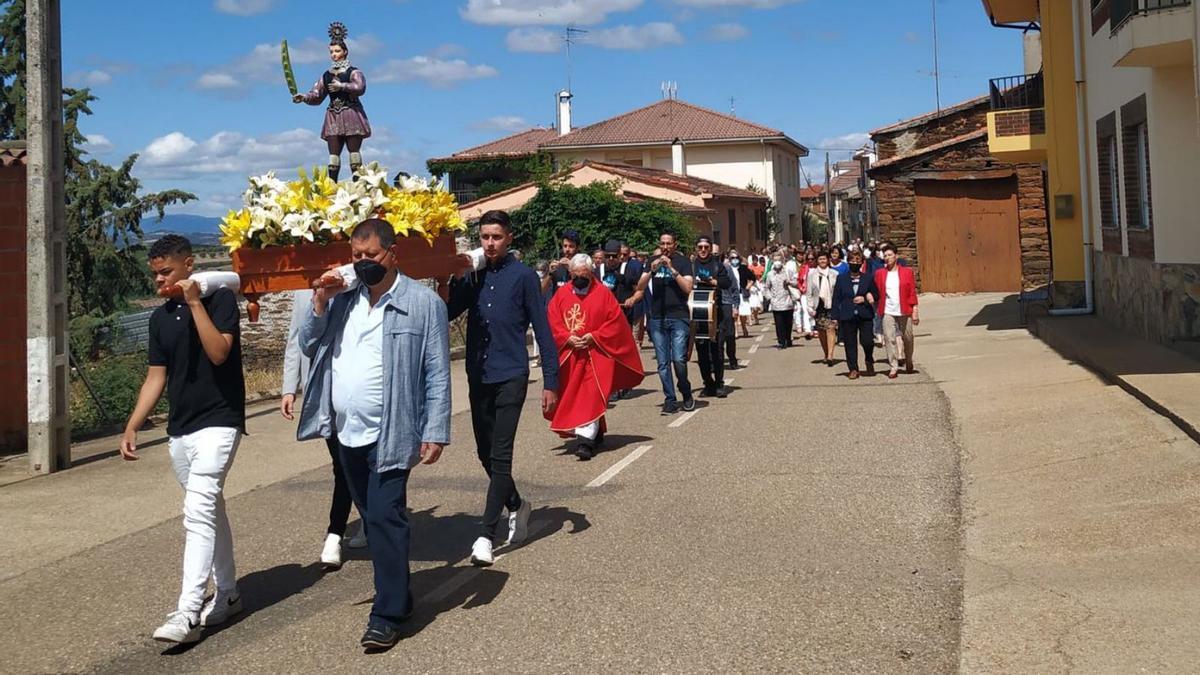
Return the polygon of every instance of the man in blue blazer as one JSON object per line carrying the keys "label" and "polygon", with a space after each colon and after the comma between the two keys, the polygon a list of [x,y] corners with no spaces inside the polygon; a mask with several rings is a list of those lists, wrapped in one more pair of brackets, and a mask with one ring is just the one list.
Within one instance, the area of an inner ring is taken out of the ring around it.
{"label": "man in blue blazer", "polygon": [[863,257],[860,251],[855,250],[849,254],[849,273],[837,277],[834,287],[831,316],[838,322],[840,337],[844,345],[850,380],[860,378],[858,348],[860,344],[865,358],[867,375],[874,376],[874,347],[873,323],[875,315],[875,303],[879,296],[871,275],[863,273]]}

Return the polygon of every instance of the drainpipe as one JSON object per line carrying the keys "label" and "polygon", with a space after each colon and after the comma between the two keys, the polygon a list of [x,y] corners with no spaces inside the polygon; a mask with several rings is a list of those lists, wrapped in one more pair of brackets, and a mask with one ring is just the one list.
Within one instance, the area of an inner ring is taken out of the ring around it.
{"label": "drainpipe", "polygon": [[1083,246],[1085,281],[1085,307],[1079,308],[1050,309],[1049,314],[1055,316],[1089,315],[1094,313],[1093,260],[1094,249],[1092,204],[1090,198],[1090,164],[1088,150],[1088,138],[1086,102],[1086,77],[1083,50],[1084,31],[1079,10],[1079,0],[1072,0],[1072,29],[1074,36],[1074,57],[1077,124],[1080,172],[1080,210],[1083,226]]}
{"label": "drainpipe", "polygon": [[1193,64],[1194,84],[1196,104],[1196,127],[1197,137],[1200,138],[1200,3],[1194,3],[1193,12],[1194,18],[1193,29],[1194,62]]}

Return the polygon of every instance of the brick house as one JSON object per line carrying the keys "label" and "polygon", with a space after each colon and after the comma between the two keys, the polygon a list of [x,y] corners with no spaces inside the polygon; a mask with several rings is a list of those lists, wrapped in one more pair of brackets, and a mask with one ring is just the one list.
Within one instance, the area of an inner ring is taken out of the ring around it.
{"label": "brick house", "polygon": [[920,289],[925,292],[1029,291],[1046,287],[1050,280],[1050,250],[1044,173],[1041,163],[1011,163],[998,160],[989,153],[987,118],[989,98],[982,97],[871,131],[879,158],[868,173],[876,182],[880,237],[893,242],[915,271]]}

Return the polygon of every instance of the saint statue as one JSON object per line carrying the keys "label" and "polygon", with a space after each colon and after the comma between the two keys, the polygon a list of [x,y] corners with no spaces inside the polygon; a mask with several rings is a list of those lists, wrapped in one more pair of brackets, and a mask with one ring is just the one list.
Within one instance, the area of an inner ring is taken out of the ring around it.
{"label": "saint statue", "polygon": [[[328,171],[331,178],[336,181],[340,172],[341,162],[340,158],[343,148],[349,150],[349,161],[352,175],[362,164],[361,145],[371,134],[370,125],[361,101],[366,89],[366,81],[363,72],[351,65],[346,40],[348,32],[344,24],[336,21],[329,26],[331,67],[319,78],[307,94],[293,93],[292,102],[319,106],[328,95],[329,100],[321,135],[327,144],[329,155]],[[285,74],[290,75],[290,64],[284,43]]]}

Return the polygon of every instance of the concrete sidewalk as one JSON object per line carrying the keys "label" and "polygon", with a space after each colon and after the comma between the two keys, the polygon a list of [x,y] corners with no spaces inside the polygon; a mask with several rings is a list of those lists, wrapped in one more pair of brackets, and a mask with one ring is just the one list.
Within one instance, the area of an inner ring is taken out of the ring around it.
{"label": "concrete sidewalk", "polygon": [[[1077,363],[1067,360],[1018,325],[1016,305],[1001,295],[921,297],[923,321],[915,350],[918,367],[936,379],[951,403],[957,439],[963,449],[964,592],[961,669],[967,672],[1194,672],[1200,660],[1200,584],[1195,583],[1200,563],[1200,447],[1175,425]],[[1103,334],[1098,336],[1097,351],[1107,349]],[[1130,373],[1148,372],[1133,361]]]}
{"label": "concrete sidewalk", "polygon": [[1082,363],[1125,390],[1155,411],[1169,418],[1194,440],[1200,442],[1200,363],[1183,354],[1124,332],[1095,316],[1075,317],[1043,317],[1030,326],[1036,335],[1065,357]]}

